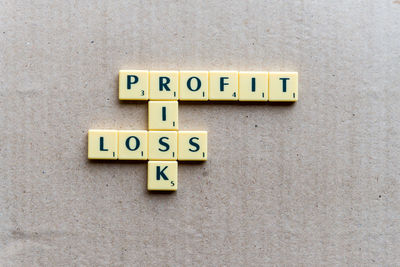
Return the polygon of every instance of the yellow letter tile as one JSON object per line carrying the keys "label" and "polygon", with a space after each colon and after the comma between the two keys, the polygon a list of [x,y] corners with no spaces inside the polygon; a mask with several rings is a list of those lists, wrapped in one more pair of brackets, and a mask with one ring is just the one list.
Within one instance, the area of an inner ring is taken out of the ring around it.
{"label": "yellow letter tile", "polygon": [[268,72],[239,72],[239,101],[268,101]]}
{"label": "yellow letter tile", "polygon": [[210,71],[209,95],[209,100],[218,100],[233,101],[238,100],[238,71]]}
{"label": "yellow letter tile", "polygon": [[298,72],[269,72],[269,101],[276,102],[292,102],[298,100]]}
{"label": "yellow letter tile", "polygon": [[88,159],[109,159],[116,160],[118,157],[118,132],[115,130],[88,130]]}
{"label": "yellow letter tile", "polygon": [[119,147],[118,154],[118,159],[123,160],[147,160],[148,154],[147,149],[148,151],[147,136],[147,131],[139,130],[122,130],[118,132]]}
{"label": "yellow letter tile", "polygon": [[149,100],[178,100],[179,75],[179,71],[150,71],[150,81]]}
{"label": "yellow letter tile", "polygon": [[144,70],[119,70],[119,100],[148,100],[149,76],[149,72]]}
{"label": "yellow letter tile", "polygon": [[199,161],[203,161],[207,160],[207,131],[178,131],[178,160]]}
{"label": "yellow letter tile", "polygon": [[208,100],[208,80],[209,78],[208,71],[180,71],[180,79],[179,98],[180,100],[199,101],[204,101]]}
{"label": "yellow letter tile", "polygon": [[177,161],[148,161],[148,181],[147,186],[148,190],[163,191],[176,191],[178,184],[178,171],[177,169],[178,165]]}
{"label": "yellow letter tile", "polygon": [[148,151],[148,160],[177,160],[177,147],[178,139],[176,131],[148,131],[148,142],[149,146]]}
{"label": "yellow letter tile", "polygon": [[178,130],[178,101],[149,101],[148,106],[148,126],[149,130]]}

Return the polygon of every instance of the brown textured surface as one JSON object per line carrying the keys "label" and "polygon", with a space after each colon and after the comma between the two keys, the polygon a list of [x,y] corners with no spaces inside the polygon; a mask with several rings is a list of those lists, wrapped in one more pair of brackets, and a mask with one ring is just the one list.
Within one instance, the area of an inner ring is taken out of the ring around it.
{"label": "brown textured surface", "polygon": [[[0,265],[94,265],[184,266],[197,265],[220,266],[303,265],[400,265],[400,167],[400,104],[400,5],[393,1],[167,1],[2,1],[0,43],[1,51],[0,100],[1,114]],[[147,107],[145,103],[121,103],[117,96],[117,70],[130,68],[143,69],[217,70],[222,69],[253,70],[292,70],[300,72],[300,99],[296,105],[276,105],[224,103],[180,104],[180,129],[209,131],[209,160],[204,164],[179,164],[179,191],[175,194],[149,194],[146,190],[146,163],[92,162],[87,161],[87,129],[92,128],[147,129]]]}

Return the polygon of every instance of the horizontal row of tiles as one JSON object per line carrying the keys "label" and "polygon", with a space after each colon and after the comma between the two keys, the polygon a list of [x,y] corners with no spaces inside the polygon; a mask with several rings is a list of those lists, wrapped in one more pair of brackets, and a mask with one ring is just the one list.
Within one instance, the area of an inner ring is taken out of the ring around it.
{"label": "horizontal row of tiles", "polygon": [[119,75],[119,100],[172,100],[195,101],[205,101],[209,100],[222,101],[249,101],[294,102],[298,100],[298,72],[249,72],[227,71],[158,71],[136,70],[120,70]]}
{"label": "horizontal row of tiles", "polygon": [[134,130],[95,130],[93,129],[88,131],[88,159],[118,160],[163,160],[202,161],[207,160],[207,131],[156,131]]}

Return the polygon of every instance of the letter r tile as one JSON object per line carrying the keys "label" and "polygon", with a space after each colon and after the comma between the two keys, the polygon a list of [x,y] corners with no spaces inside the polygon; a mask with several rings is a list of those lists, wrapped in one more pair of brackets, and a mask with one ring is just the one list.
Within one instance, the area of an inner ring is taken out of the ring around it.
{"label": "letter r tile", "polygon": [[149,100],[177,100],[179,92],[178,90],[179,84],[179,71],[150,71],[150,79]]}
{"label": "letter r tile", "polygon": [[149,191],[176,191],[178,184],[178,172],[177,168],[178,164],[177,161],[148,161],[148,176],[147,187]]}

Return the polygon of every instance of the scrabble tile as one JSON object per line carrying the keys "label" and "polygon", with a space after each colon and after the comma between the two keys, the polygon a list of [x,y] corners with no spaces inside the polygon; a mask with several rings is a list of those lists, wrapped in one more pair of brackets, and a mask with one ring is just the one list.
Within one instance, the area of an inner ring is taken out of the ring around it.
{"label": "scrabble tile", "polygon": [[178,137],[176,131],[148,131],[148,146],[149,144],[148,153],[148,160],[177,160],[177,149]]}
{"label": "scrabble tile", "polygon": [[119,70],[119,100],[148,100],[149,80],[149,72],[144,70]]}
{"label": "scrabble tile", "polygon": [[149,130],[178,130],[178,101],[149,101],[148,106],[148,126]]}
{"label": "scrabble tile", "polygon": [[218,100],[233,101],[238,100],[238,71],[210,71],[209,78],[209,100]]}
{"label": "scrabble tile", "polygon": [[207,131],[178,131],[178,160],[197,161],[203,161],[207,160]]}
{"label": "scrabble tile", "polygon": [[239,72],[239,101],[268,101],[268,72]]}
{"label": "scrabble tile", "polygon": [[117,130],[88,130],[88,159],[107,159],[116,160],[118,157],[118,134]]}
{"label": "scrabble tile", "polygon": [[208,85],[209,75],[208,71],[180,71],[180,79],[179,98],[180,100],[195,101],[204,101],[208,100]]}
{"label": "scrabble tile", "polygon": [[119,130],[118,133],[118,159],[123,160],[147,160],[148,154],[148,132],[143,130]]}
{"label": "scrabble tile", "polygon": [[147,186],[148,190],[153,191],[176,191],[178,184],[178,165],[177,161],[148,161],[148,181]]}
{"label": "scrabble tile", "polygon": [[298,100],[298,72],[269,72],[269,101],[276,102],[292,102]]}
{"label": "scrabble tile", "polygon": [[150,79],[149,100],[178,100],[179,76],[179,71],[150,71]]}

